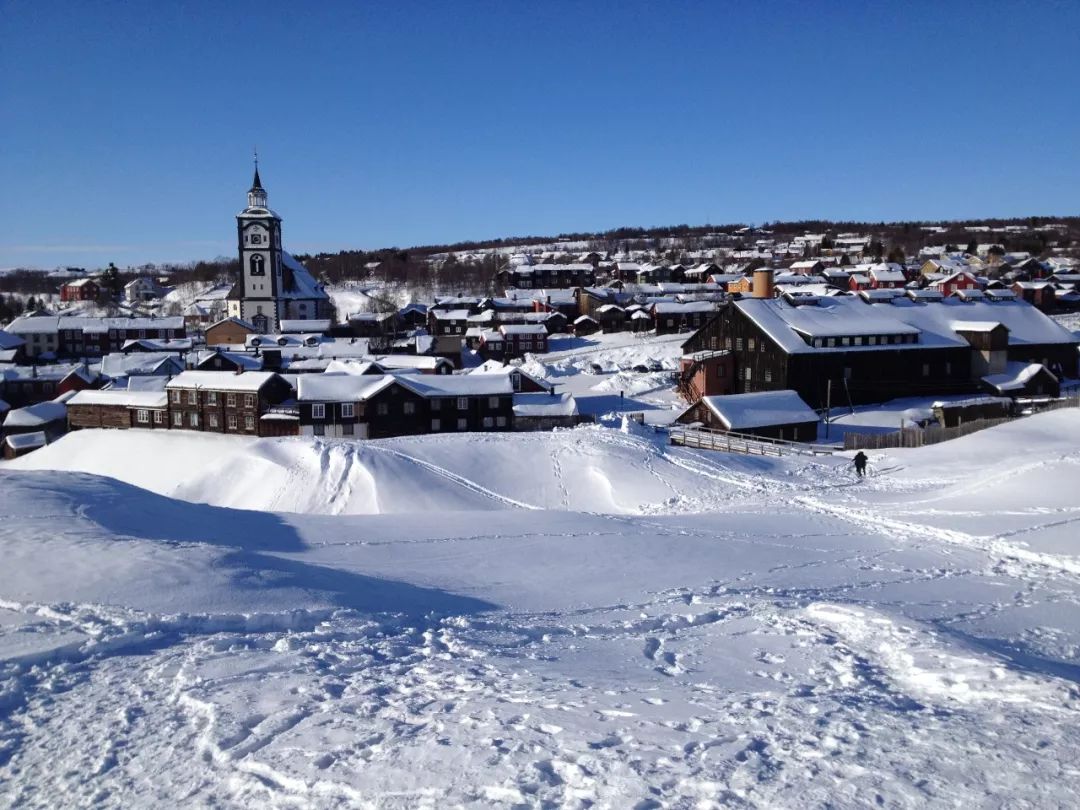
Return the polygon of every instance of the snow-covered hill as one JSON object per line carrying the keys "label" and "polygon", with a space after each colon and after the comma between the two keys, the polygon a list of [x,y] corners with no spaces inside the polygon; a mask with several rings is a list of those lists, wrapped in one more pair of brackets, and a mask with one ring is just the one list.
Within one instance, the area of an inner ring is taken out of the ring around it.
{"label": "snow-covered hill", "polygon": [[419,438],[353,445],[84,432],[0,470],[0,804],[19,806],[430,807],[786,807],[1069,806],[1080,788],[1074,761],[1079,732],[1080,554],[1071,538],[1080,447],[1080,411],[1058,411],[933,447],[875,455],[869,480],[856,482],[843,459],[761,460],[665,448],[653,434],[590,428],[553,434]]}

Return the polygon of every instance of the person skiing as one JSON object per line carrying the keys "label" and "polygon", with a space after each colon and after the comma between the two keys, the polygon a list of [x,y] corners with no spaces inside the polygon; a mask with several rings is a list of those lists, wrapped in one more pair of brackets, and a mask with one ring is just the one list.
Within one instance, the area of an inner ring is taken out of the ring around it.
{"label": "person skiing", "polygon": [[853,461],[857,473],[860,478],[864,477],[868,460],[868,458],[863,451],[859,451],[854,457]]}

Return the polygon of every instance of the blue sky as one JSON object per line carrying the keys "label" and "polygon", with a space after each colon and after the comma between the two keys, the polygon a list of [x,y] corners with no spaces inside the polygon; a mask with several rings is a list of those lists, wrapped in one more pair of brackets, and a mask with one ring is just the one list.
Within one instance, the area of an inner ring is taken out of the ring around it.
{"label": "blue sky", "polygon": [[405,245],[639,225],[815,218],[878,220],[1076,214],[1080,200],[1080,3],[601,2],[256,3],[0,1],[0,267],[121,264],[209,258],[234,252],[234,219],[250,182],[252,146],[257,145],[271,204],[283,217],[286,246],[294,252]]}

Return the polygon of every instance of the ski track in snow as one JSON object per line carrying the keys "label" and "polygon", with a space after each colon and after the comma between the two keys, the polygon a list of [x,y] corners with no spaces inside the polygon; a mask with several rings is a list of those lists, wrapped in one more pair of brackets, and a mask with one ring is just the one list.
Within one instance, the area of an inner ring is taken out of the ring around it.
{"label": "ski track in snow", "polygon": [[[599,509],[581,515],[602,520],[574,537],[584,547],[643,534],[677,554],[680,543],[712,544],[729,551],[732,564],[701,570],[680,584],[621,600],[581,597],[570,608],[415,616],[334,608],[285,611],[158,614],[106,603],[46,602],[0,597],[0,639],[33,640],[0,662],[0,803],[8,806],[441,807],[897,807],[1015,805],[1066,807],[1080,790],[1080,771],[1073,763],[1080,738],[1080,633],[1067,618],[1080,614],[1080,559],[1022,543],[1080,519],[1073,507],[999,510],[1029,523],[989,533],[949,527],[993,515],[995,509],[948,510],[948,502],[1052,467],[1065,476],[1078,463],[1075,453],[1013,463],[967,475],[945,470],[921,481],[891,475],[912,467],[915,453],[864,482],[856,482],[842,459],[773,463],[661,446],[647,435],[591,430],[568,443],[537,437],[524,440],[551,472],[547,501],[440,462],[447,444],[315,443],[315,454],[287,459],[272,501],[317,505],[325,514],[341,514],[360,497],[370,513],[382,510],[376,462],[387,459],[444,482],[450,491],[522,514],[518,530],[485,534],[480,511],[475,534],[452,530],[396,539],[313,539],[318,549],[441,547],[434,559],[448,559],[479,543],[497,549],[546,542],[538,501],[566,511],[582,501],[582,481],[590,481]],[[597,578],[629,576],[614,555],[591,561]],[[744,528],[755,518],[773,520],[751,535]],[[697,479],[694,489],[674,482],[675,473]]]}

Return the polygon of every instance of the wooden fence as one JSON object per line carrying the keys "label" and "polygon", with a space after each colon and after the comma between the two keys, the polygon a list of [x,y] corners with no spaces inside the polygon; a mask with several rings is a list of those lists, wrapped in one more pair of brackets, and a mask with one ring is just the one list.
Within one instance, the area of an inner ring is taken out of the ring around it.
{"label": "wooden fence", "polygon": [[[916,426],[906,427],[898,431],[876,434],[846,433],[844,437],[844,450],[874,450],[919,447],[938,443],[968,435],[992,427],[1010,422],[1036,412],[1066,408],[1075,408],[1080,404],[1080,400],[1074,394],[1062,399],[1039,401],[1031,401],[1031,412],[1022,412],[1016,416],[990,419],[978,419],[966,422],[953,427],[945,427],[934,425],[923,428]],[[1024,407],[1024,401],[1017,401],[1019,406]]]}
{"label": "wooden fence", "polygon": [[795,442],[703,428],[671,428],[669,432],[671,444],[695,448],[750,455],[774,456],[795,455],[829,455],[835,451],[835,447]]}

